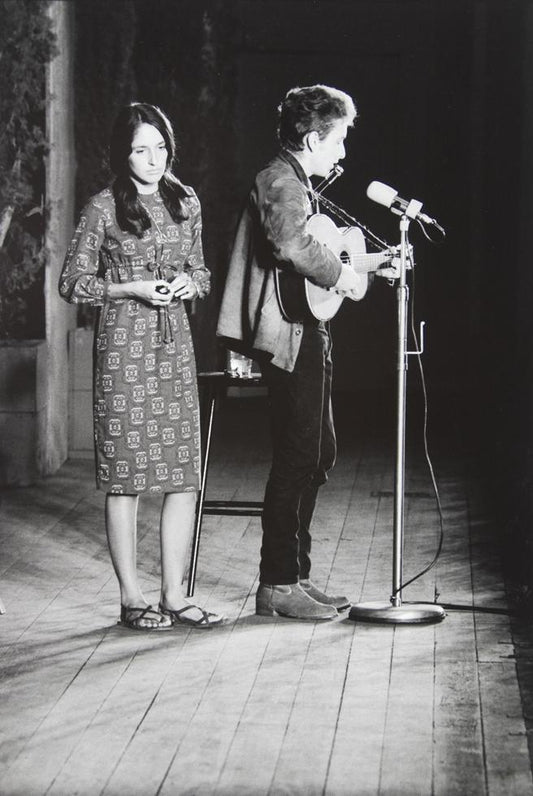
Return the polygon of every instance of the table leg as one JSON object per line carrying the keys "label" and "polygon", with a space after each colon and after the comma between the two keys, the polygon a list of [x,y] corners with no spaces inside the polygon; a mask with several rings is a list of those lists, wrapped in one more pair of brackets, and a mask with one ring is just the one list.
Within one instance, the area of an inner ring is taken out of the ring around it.
{"label": "table leg", "polygon": [[193,596],[197,568],[203,510],[205,499],[211,442],[212,437],[214,416],[216,404],[217,388],[213,387],[208,393],[209,409],[207,429],[205,448],[203,454],[201,483],[196,506],[195,525],[193,537],[189,571],[187,597]]}

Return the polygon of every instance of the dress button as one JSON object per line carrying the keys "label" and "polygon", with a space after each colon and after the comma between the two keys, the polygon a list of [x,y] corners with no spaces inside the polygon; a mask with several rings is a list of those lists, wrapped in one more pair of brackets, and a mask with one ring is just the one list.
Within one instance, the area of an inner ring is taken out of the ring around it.
{"label": "dress button", "polygon": [[299,327],[295,332],[296,335],[300,335],[302,330]]}

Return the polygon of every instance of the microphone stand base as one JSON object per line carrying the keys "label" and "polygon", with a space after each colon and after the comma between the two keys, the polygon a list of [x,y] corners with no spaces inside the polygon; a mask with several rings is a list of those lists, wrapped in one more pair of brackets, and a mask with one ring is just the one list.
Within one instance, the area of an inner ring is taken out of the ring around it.
{"label": "microphone stand base", "polygon": [[446,615],[443,608],[435,604],[414,603],[395,606],[388,602],[369,602],[352,605],[348,618],[353,621],[387,624],[423,624],[436,623],[442,621]]}

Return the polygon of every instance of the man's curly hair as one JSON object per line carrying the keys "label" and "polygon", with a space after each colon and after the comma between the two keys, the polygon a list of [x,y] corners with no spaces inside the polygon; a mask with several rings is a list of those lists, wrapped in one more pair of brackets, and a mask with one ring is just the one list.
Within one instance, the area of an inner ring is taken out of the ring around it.
{"label": "man's curly hair", "polygon": [[304,136],[312,131],[316,131],[321,139],[325,138],[338,119],[346,119],[351,127],[357,115],[356,107],[351,97],[343,91],[323,85],[318,85],[306,87],[297,87],[290,89],[282,102],[278,107],[279,121],[277,133],[280,143],[284,148],[295,151],[302,150]]}

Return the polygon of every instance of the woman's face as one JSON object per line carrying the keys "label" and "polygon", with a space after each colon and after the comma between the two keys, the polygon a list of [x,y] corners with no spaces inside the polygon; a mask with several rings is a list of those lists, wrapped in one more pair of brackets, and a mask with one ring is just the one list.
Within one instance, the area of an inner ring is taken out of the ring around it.
{"label": "woman's face", "polygon": [[157,186],[166,169],[168,156],[167,148],[163,137],[155,126],[142,122],[136,129],[132,140],[131,153],[128,160],[130,175],[140,193],[151,193],[157,190]]}

